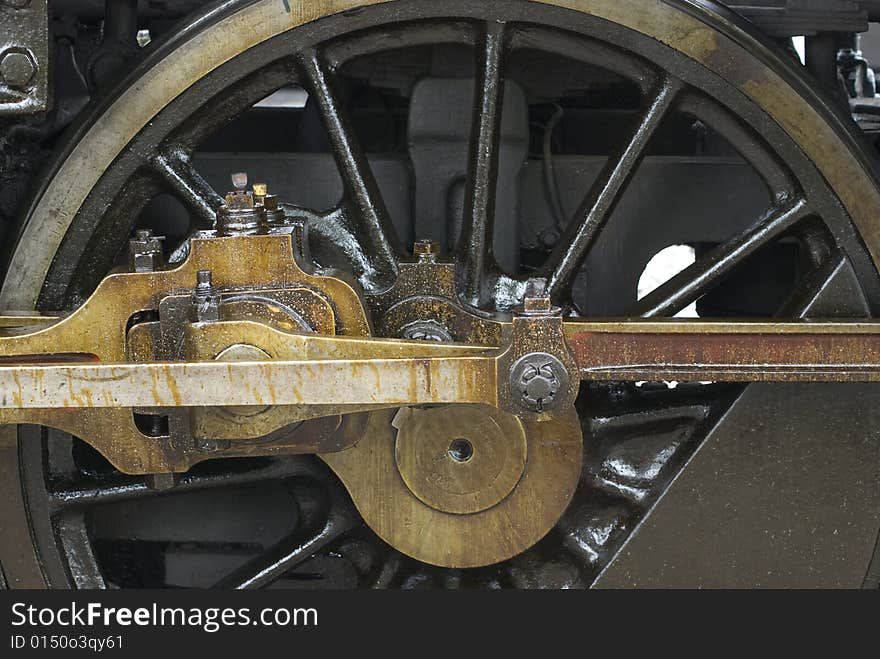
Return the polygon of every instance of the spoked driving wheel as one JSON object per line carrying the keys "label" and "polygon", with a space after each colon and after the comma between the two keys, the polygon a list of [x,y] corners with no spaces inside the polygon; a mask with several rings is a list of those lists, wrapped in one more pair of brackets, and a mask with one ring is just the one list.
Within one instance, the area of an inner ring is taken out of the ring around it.
{"label": "spoked driving wheel", "polygon": [[[803,81],[796,65],[755,37],[744,22],[706,0],[644,0],[637,11],[617,0],[349,1],[287,3],[261,0],[218,4],[169,41],[156,45],[113,95],[94,105],[70,136],[31,203],[1,293],[5,309],[77,309],[119,260],[136,228],[166,234],[164,259],[185,260],[190,235],[215,226],[230,172],[246,171],[283,201],[274,211],[305,225],[314,266],[339,272],[357,290],[373,336],[497,346],[498,322],[561,311],[565,316],[654,318],[690,314],[771,319],[871,317],[880,306],[880,195],[867,157],[842,116]],[[646,585],[876,586],[875,547],[880,527],[880,438],[876,384],[744,384],[719,375],[704,382],[583,382],[573,412],[544,424],[478,405],[408,407],[361,416],[348,449],[315,455],[206,460],[178,478],[125,476],[87,444],[55,430],[23,425],[3,451],[0,558],[7,584],[94,587],[568,587]],[[566,394],[565,366],[535,334],[529,355],[511,366],[510,390],[537,416]],[[690,261],[668,265],[655,286],[646,285],[645,267],[672,245]],[[274,108],[279,92],[304,102]]]}

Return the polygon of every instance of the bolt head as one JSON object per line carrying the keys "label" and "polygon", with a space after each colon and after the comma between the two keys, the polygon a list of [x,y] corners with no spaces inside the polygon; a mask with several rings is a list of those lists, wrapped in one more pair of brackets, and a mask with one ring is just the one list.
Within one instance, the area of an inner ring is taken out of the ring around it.
{"label": "bolt head", "polygon": [[244,191],[247,186],[248,180],[248,176],[246,172],[236,172],[232,173],[230,177],[234,188],[238,191]]}
{"label": "bolt head", "polygon": [[453,337],[447,328],[443,324],[431,319],[413,322],[405,327],[401,333],[401,338],[412,340],[416,340],[440,342],[453,342]]}
{"label": "bolt head", "polygon": [[146,484],[151,490],[162,491],[171,489],[176,486],[178,479],[178,475],[171,473],[164,473],[162,474],[153,474],[145,475],[144,479]]}
{"label": "bolt head", "polygon": [[192,299],[193,313],[196,322],[203,323],[219,322],[220,318],[220,297],[212,292],[208,293],[201,293],[197,292]]}
{"label": "bolt head", "polygon": [[548,313],[552,311],[552,305],[550,297],[545,295],[541,295],[539,296],[533,296],[524,298],[523,307],[525,313],[530,314]]}
{"label": "bolt head", "polygon": [[212,281],[212,270],[198,270],[197,273],[197,286],[204,287],[211,287],[213,282]]}
{"label": "bolt head", "polygon": [[420,261],[427,262],[435,262],[436,258],[440,251],[440,247],[438,242],[433,240],[423,239],[415,242],[413,248],[413,253]]}
{"label": "bolt head", "polygon": [[226,209],[236,211],[236,210],[241,211],[241,210],[248,211],[253,209],[255,205],[254,197],[251,193],[237,191],[228,193],[225,198],[225,205]]}
{"label": "bolt head", "polygon": [[545,353],[535,353],[524,355],[511,368],[509,384],[511,397],[524,409],[539,413],[552,409],[558,405],[560,399],[564,399],[569,385],[569,377],[565,365],[555,356]]}
{"label": "bolt head", "polygon": [[10,87],[21,89],[27,87],[32,80],[37,70],[36,63],[30,53],[26,51],[16,50],[9,50],[4,53],[0,59],[0,77]]}
{"label": "bolt head", "polygon": [[131,269],[136,272],[150,272],[159,269],[163,264],[162,242],[164,237],[154,235],[151,229],[137,229],[134,238],[129,241],[129,252]]}

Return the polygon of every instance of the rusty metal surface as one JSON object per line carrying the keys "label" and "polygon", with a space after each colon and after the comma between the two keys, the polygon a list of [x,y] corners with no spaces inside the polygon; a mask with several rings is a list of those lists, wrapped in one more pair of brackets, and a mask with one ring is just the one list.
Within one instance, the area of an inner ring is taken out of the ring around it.
{"label": "rusty metal surface", "polygon": [[671,321],[636,321],[573,322],[565,325],[569,342],[584,379],[651,381],[661,380],[696,381],[880,381],[880,324],[874,321],[834,322]]}
{"label": "rusty metal surface", "polygon": [[[493,316],[482,314],[460,302],[456,285],[456,267],[454,263],[441,261],[436,245],[427,246],[416,243],[415,250],[418,260],[414,263],[400,263],[398,276],[394,284],[386,290],[366,297],[367,306],[380,321],[376,332],[382,336],[404,336],[413,323],[429,321],[436,323],[455,340],[493,346],[499,346],[501,342],[502,324]],[[426,248],[429,252],[418,254]]]}
{"label": "rusty metal surface", "polygon": [[177,269],[142,273],[117,273],[106,278],[91,297],[76,312],[49,328],[22,336],[0,337],[0,356],[8,357],[18,355],[68,353],[91,354],[106,363],[125,361],[125,333],[129,319],[136,313],[156,309],[161,296],[177,291],[190,291],[195,287],[197,271],[212,270],[214,284],[221,289],[275,287],[284,284],[307,284],[334,300],[342,324],[338,329],[339,334],[369,335],[369,326],[357,293],[339,278],[307,274],[294,260],[291,237],[287,235],[264,235],[230,238],[193,239],[189,258]]}
{"label": "rusty metal surface", "polygon": [[[62,362],[87,358],[91,364],[125,364],[130,357],[156,359],[160,353],[158,346],[151,345],[151,329],[133,333],[133,345],[127,345],[127,328],[145,312],[157,312],[162,298],[180,291],[192,294],[199,270],[211,269],[215,283],[223,292],[258,289],[305,288],[334,301],[334,331],[344,335],[369,335],[369,325],[356,290],[339,278],[311,274],[296,262],[291,235],[269,235],[225,239],[213,238],[193,239],[190,258],[177,269],[152,272],[118,273],[106,278],[93,296],[74,313],[46,327],[11,330],[0,336],[0,354],[5,363]],[[170,414],[172,435],[146,436],[138,427],[131,409],[84,409],[80,410],[44,409],[26,417],[33,422],[67,431],[88,441],[124,473],[152,473],[184,471],[197,462],[216,456],[217,443],[201,444],[193,436],[185,416]],[[343,445],[333,432],[321,431],[307,438],[301,446],[287,436],[269,438],[258,444],[220,445],[225,456],[332,450]],[[69,405],[77,406],[74,396],[87,406],[89,400],[108,399],[112,380],[70,389]],[[140,381],[134,384],[144,391],[155,391],[161,400],[174,401],[175,381],[166,379],[164,388]],[[6,421],[23,421],[22,413],[9,411]],[[8,324],[19,323],[14,317]],[[44,402],[50,397],[41,393]]]}
{"label": "rusty metal surface", "polygon": [[[514,317],[504,349],[492,350],[484,346],[369,338],[292,334],[252,320],[189,324],[186,329],[187,362],[23,364],[0,366],[0,408],[6,411],[32,409],[205,407],[218,406],[329,406],[394,405],[456,402],[508,406],[513,397],[498,377],[525,355],[550,350],[565,358],[568,352],[563,333],[573,353],[567,364],[585,379],[641,380],[664,379],[754,381],[880,381],[880,323],[873,321],[834,322],[610,321],[562,321],[560,317],[530,314]],[[211,361],[235,344],[259,348],[267,358],[257,361]],[[58,334],[60,343],[70,354],[93,354],[89,343],[75,344],[68,334]],[[14,339],[24,344],[31,361],[40,360],[27,336]],[[295,419],[311,418],[312,413],[303,408]],[[578,385],[573,383],[566,396],[572,400]]]}
{"label": "rusty metal surface", "polygon": [[423,404],[459,402],[495,403],[494,358],[448,357],[391,358],[274,360],[266,361],[207,362],[94,365],[86,364],[0,367],[0,407],[4,414],[27,409],[74,409],[292,405],[302,406],[321,405],[339,406]]}

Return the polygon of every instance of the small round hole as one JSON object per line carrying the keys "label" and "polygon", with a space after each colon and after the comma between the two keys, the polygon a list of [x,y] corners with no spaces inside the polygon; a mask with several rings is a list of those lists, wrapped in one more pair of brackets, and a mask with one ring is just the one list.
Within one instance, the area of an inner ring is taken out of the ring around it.
{"label": "small round hole", "polygon": [[469,440],[462,438],[458,438],[453,440],[448,450],[448,454],[450,458],[457,462],[463,463],[466,462],[472,458],[474,451],[473,446]]}

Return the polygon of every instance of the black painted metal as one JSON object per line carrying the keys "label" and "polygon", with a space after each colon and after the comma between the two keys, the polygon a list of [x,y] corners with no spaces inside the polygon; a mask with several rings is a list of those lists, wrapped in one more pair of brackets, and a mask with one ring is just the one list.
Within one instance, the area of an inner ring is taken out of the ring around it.
{"label": "black painted metal", "polygon": [[205,229],[213,228],[217,210],[223,203],[223,197],[214,190],[202,177],[192,164],[189,155],[181,147],[173,147],[155,157],[152,162],[154,168],[175,195],[185,203],[199,221],[196,228]]}
{"label": "black painted metal", "polygon": [[472,306],[480,306],[483,278],[490,265],[494,214],[494,199],[497,192],[497,181],[502,104],[504,83],[502,65],[505,46],[505,23],[490,22],[485,25],[485,33],[477,44],[477,74],[475,78],[475,99],[468,176],[466,187],[464,222],[458,247],[462,285],[462,295]]}
{"label": "black painted metal", "polygon": [[619,151],[609,156],[608,163],[587,195],[572,222],[559,241],[559,246],[549,258],[546,291],[556,300],[569,293],[574,277],[582,266],[599,233],[606,223],[646,152],[649,142],[673,106],[681,87],[681,81],[668,76],[663,81],[655,96],[648,102],[631,138]]}
{"label": "black painted metal", "polygon": [[760,249],[779,237],[809,214],[809,208],[804,200],[798,199],[781,207],[772,209],[747,231],[714,249],[691,266],[672,278],[639,301],[637,309],[639,315],[645,317],[673,315],[705,294],[726,275],[739,266]]}
{"label": "black painted metal", "polygon": [[294,533],[222,579],[215,584],[213,588],[226,589],[254,589],[264,587],[276,581],[289,571],[357,527],[357,515],[346,493],[338,485],[329,492],[333,498],[331,508],[324,518],[323,523],[317,531],[308,529],[299,529]]}
{"label": "black painted metal", "polygon": [[352,204],[357,243],[341,247],[359,252],[373,269],[362,277],[362,281],[372,289],[390,285],[396,275],[398,258],[402,251],[399,245],[384,201],[370,169],[366,156],[356,139],[350,121],[347,117],[331,72],[317,49],[306,49],[298,56],[297,61],[306,88],[311,94],[321,114],[347,193],[347,201]]}

